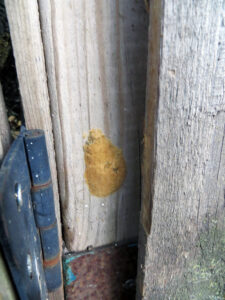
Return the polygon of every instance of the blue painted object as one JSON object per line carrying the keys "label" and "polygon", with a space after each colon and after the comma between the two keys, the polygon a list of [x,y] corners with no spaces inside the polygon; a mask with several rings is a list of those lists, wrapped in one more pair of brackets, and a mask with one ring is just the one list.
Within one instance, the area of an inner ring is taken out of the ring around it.
{"label": "blue painted object", "polygon": [[25,147],[27,152],[27,156],[29,163],[31,173],[32,185],[35,186],[45,185],[47,183],[51,180],[50,168],[49,167],[48,156],[45,139],[44,132],[43,130],[30,130],[24,132],[25,142]]}
{"label": "blue painted object", "polygon": [[[50,185],[48,186],[43,188],[38,190],[38,189],[34,190],[33,188],[32,194],[33,208],[35,216],[36,223],[38,227],[46,227],[52,225],[56,220],[54,208],[54,199],[52,187]],[[45,200],[48,199],[47,201]]]}
{"label": "blue painted object", "polygon": [[48,157],[44,134],[43,130],[32,130],[28,131],[23,127],[20,135],[14,142],[4,160],[0,170],[0,241],[20,298],[24,300],[32,299],[43,300],[47,299],[47,290],[52,291],[60,287],[62,283],[57,224],[54,207],[54,201]]}
{"label": "blue painted object", "polygon": [[59,262],[52,267],[50,268],[45,268],[45,274],[46,282],[48,282],[48,286],[53,289],[55,288],[53,287],[59,287],[62,283],[61,277],[59,276],[53,276],[53,274],[61,274],[61,269],[60,262]]}
{"label": "blue painted object", "polygon": [[54,205],[53,190],[51,180],[51,176],[45,139],[44,131],[40,130],[32,130],[24,132],[25,146],[29,163],[32,185],[32,198],[34,209],[34,213],[37,227],[39,228],[44,262],[44,267],[47,287],[50,292],[60,287],[62,283],[60,266],[59,245],[57,224],[55,214]]}
{"label": "blue painted object", "polygon": [[30,189],[31,185],[30,181],[29,168],[26,157],[23,135],[21,134],[14,142],[3,162],[0,172],[0,239],[1,245],[20,299],[26,300],[35,299],[47,299],[47,293],[41,255],[41,248],[39,235],[36,226],[32,208]]}
{"label": "blue painted object", "polygon": [[43,256],[45,261],[47,261],[53,259],[57,256],[59,255],[59,247],[58,236],[57,223],[55,222],[50,228],[48,227],[43,228],[45,227],[40,228],[40,234],[42,245]]}

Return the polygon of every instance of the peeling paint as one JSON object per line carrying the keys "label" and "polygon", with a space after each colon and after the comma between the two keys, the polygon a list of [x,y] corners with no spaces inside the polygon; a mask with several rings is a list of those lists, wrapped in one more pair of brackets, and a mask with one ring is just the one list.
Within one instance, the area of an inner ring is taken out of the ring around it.
{"label": "peeling paint", "polygon": [[122,150],[112,144],[112,142],[103,134],[101,130],[97,129],[93,129],[89,131],[88,139],[84,147],[84,157],[86,166],[85,175],[85,179],[87,184],[89,188],[90,193],[98,197],[104,197],[109,195],[113,193],[119,189],[123,183],[126,175],[126,167],[125,160],[123,156]]}
{"label": "peeling paint", "polygon": [[66,278],[66,285],[69,285],[76,280],[76,277],[73,273],[70,266],[67,266],[66,271],[66,276],[65,274]]}
{"label": "peeling paint", "polygon": [[[71,268],[70,263],[74,260],[82,256],[86,255],[86,253],[82,253],[74,256],[69,257],[63,260],[63,267],[64,279],[66,286],[70,285],[72,282],[76,281],[77,277],[73,272]],[[90,255],[95,253],[92,251],[87,253]]]}
{"label": "peeling paint", "polygon": [[74,275],[71,268],[69,264],[74,258],[73,256],[72,258],[66,259],[63,263],[63,268],[64,274],[65,284],[68,285],[69,285],[76,280],[76,275]]}

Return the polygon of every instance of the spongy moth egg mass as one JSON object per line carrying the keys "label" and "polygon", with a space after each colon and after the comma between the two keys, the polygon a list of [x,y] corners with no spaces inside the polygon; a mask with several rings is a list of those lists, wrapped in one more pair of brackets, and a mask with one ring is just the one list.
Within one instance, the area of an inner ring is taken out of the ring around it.
{"label": "spongy moth egg mass", "polygon": [[89,133],[87,141],[84,146],[84,158],[86,167],[85,172],[85,180],[89,188],[90,193],[98,197],[104,197],[109,195],[113,193],[119,189],[123,183],[126,175],[126,165],[125,160],[123,156],[122,150],[117,147],[103,134],[101,130],[97,129],[91,129]]}

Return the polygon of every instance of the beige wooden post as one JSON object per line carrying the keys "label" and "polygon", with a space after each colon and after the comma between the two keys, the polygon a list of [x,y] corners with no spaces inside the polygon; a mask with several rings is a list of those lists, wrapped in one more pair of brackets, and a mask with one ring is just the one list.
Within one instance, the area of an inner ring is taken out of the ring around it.
{"label": "beige wooden post", "polygon": [[224,198],[225,176],[225,104],[224,89],[225,67],[225,10],[224,1],[186,1],[152,0],[150,6],[149,49],[144,147],[142,209],[139,254],[138,299],[209,299],[214,298],[223,299],[224,295],[225,262],[224,258],[225,236],[225,211]]}
{"label": "beige wooden post", "polygon": [[[61,1],[39,0],[40,16],[48,79],[48,84],[51,103],[59,182],[66,245],[71,250],[84,250],[91,245],[95,247],[119,241],[137,238],[140,206],[140,144],[142,137],[142,120],[144,108],[147,47],[147,21],[148,15],[143,1],[130,0],[120,1],[101,1],[97,0],[85,1]],[[126,179],[121,188],[113,194],[102,198],[91,195],[84,178],[85,168],[83,147],[85,143],[84,136],[87,136],[90,129],[100,129],[111,142],[122,150],[125,158],[127,171]]]}

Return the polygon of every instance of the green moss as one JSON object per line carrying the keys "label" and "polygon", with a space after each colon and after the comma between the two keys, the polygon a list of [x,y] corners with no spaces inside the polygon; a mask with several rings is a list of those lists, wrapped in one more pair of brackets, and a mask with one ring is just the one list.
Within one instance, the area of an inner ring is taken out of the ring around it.
{"label": "green moss", "polygon": [[195,258],[193,262],[189,265],[182,278],[174,295],[171,299],[179,299],[214,300],[225,300],[225,230],[219,229],[216,221],[212,221],[205,231],[199,234],[199,240],[197,246],[199,250],[199,254]]}

